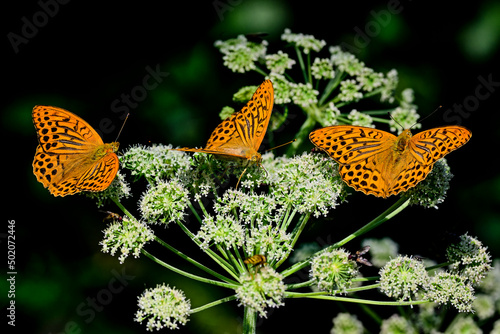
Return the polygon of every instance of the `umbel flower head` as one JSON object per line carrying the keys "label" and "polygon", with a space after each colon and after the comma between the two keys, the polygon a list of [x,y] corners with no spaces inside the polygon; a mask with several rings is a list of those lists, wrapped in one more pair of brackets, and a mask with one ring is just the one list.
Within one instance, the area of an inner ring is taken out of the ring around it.
{"label": "umbel flower head", "polygon": [[353,261],[349,259],[349,253],[343,249],[337,249],[327,252],[323,252],[316,256],[311,261],[310,277],[314,280],[321,291],[326,291],[330,293],[341,293],[346,291],[352,284],[352,279],[358,275],[357,264]]}
{"label": "umbel flower head", "polygon": [[137,145],[128,149],[121,158],[122,167],[130,170],[131,174],[137,179],[143,176],[151,185],[161,180],[178,176],[180,172],[191,169],[192,159],[189,155],[178,154],[170,149],[174,147],[170,145],[153,145],[149,147],[142,145]]}
{"label": "umbel flower head", "polygon": [[134,219],[130,219],[125,216],[121,222],[115,221],[108,226],[104,231],[104,238],[100,243],[102,246],[102,252],[114,255],[119,251],[120,255],[119,260],[122,264],[126,258],[131,254],[136,258],[138,258],[142,249],[145,244],[154,239],[154,233],[148,226]]}
{"label": "umbel flower head", "polygon": [[225,248],[244,247],[247,253],[252,254],[256,252],[266,254],[268,261],[279,261],[291,252],[291,238],[284,228],[276,226],[283,217],[284,211],[273,196],[263,194],[249,193],[239,190],[230,189],[217,199],[214,205],[215,217],[208,215],[203,219],[202,226],[197,235],[197,239],[202,240],[201,247],[206,248],[213,244]]}
{"label": "umbel flower head", "polygon": [[167,181],[160,181],[154,185],[149,185],[147,190],[142,196],[139,207],[143,217],[149,223],[162,223],[166,224],[177,221],[182,221],[185,215],[184,211],[190,203],[188,190],[184,188],[183,184],[178,179],[174,179]]}
{"label": "umbel flower head", "polygon": [[122,198],[126,198],[131,196],[130,187],[126,181],[122,173],[119,170],[115,178],[107,189],[101,192],[84,192],[85,196],[96,200],[97,207],[101,207],[105,205],[110,199],[114,199],[118,200]]}
{"label": "umbel flower head", "polygon": [[255,62],[265,55],[266,51],[267,41],[263,40],[261,43],[257,43],[250,41],[243,35],[239,35],[238,37],[224,41],[216,41],[215,45],[223,55],[224,65],[226,66],[234,72],[243,73],[252,70],[256,68]]}
{"label": "umbel flower head", "polygon": [[236,293],[237,299],[243,306],[252,308],[262,317],[267,317],[267,312],[266,308],[271,307],[278,307],[284,305],[283,300],[286,287],[283,281],[284,277],[269,266],[265,266],[258,269],[256,273],[245,272],[240,278],[241,285],[237,288]]}
{"label": "umbel flower head", "polygon": [[410,205],[419,205],[428,208],[438,208],[437,205],[443,202],[450,187],[449,185],[450,181],[453,176],[445,158],[442,158],[435,163],[432,170],[426,178],[414,187],[409,189],[404,195],[410,198]]}
{"label": "umbel flower head", "polygon": [[285,29],[284,33],[281,35],[282,40],[286,41],[302,49],[305,54],[309,54],[311,50],[318,52],[327,44],[324,40],[319,40],[315,38],[311,35],[307,35],[300,33],[292,33],[290,29]]}
{"label": "umbel flower head", "polygon": [[159,330],[163,328],[178,329],[180,325],[186,325],[191,311],[190,301],[187,299],[182,291],[162,284],[152,289],[146,289],[138,299],[138,303],[139,309],[136,314],[135,321],[142,323],[147,318],[147,330],[151,331],[154,329]]}
{"label": "umbel flower head", "polygon": [[413,300],[418,291],[424,291],[428,288],[430,281],[428,274],[422,261],[417,260],[407,256],[400,256],[388,262],[380,271],[380,290],[389,297],[396,298],[401,301],[406,301]]}
{"label": "umbel flower head", "polygon": [[450,304],[456,308],[460,312],[472,312],[472,304],[474,300],[474,290],[471,284],[461,277],[461,276],[447,272],[440,272],[433,276],[426,293],[423,295],[428,299],[439,304]]}
{"label": "umbel flower head", "polygon": [[333,320],[333,327],[330,332],[332,334],[360,334],[364,333],[364,328],[362,322],[358,320],[356,316],[349,313],[339,313]]}
{"label": "umbel flower head", "polygon": [[[312,214],[314,217],[325,216],[328,214],[329,210],[334,208],[345,198],[344,185],[339,176],[335,161],[318,154],[304,153],[301,155],[290,158],[284,157],[274,157],[272,153],[266,153],[263,157],[263,164],[269,173],[266,179],[261,181],[270,185],[270,194],[280,203],[289,204],[301,214],[306,213]],[[255,186],[255,182],[246,183],[244,180],[241,186],[248,186],[253,189]]]}
{"label": "umbel flower head", "polygon": [[382,321],[380,333],[383,334],[403,333],[408,334],[417,334],[417,331],[407,319],[397,314],[395,314],[390,317]]}
{"label": "umbel flower head", "polygon": [[461,276],[464,280],[468,281],[474,285],[478,285],[491,269],[491,257],[487,250],[487,248],[477,239],[470,236],[466,233],[460,237],[460,242],[451,245],[447,250],[447,258],[451,263],[450,272]]}

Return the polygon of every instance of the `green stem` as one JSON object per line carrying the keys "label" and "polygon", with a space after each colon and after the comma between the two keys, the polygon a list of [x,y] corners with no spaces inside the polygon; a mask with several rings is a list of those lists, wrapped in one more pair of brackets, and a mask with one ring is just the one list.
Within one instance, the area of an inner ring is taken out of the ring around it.
{"label": "green stem", "polygon": [[389,124],[391,120],[378,117],[372,117],[372,119],[373,121],[382,123]]}
{"label": "green stem", "polygon": [[256,332],[256,325],[257,315],[255,310],[245,305],[244,312],[243,326],[242,333],[245,334],[255,334]]}
{"label": "green stem", "polygon": [[386,115],[386,116],[390,113],[396,109],[397,108],[392,108],[388,109],[378,110],[372,110],[364,111],[362,112],[368,115]]}
{"label": "green stem", "polygon": [[205,278],[200,276],[195,275],[177,268],[157,258],[153,255],[146,251],[147,250],[142,249],[141,252],[150,259],[166,268],[186,277],[205,283],[232,289],[234,290],[237,286],[236,285]]}
{"label": "green stem", "polygon": [[409,205],[410,199],[403,195],[400,199],[385,211],[370,222],[352,234],[345,238],[339,242],[331,246],[323,251],[327,251],[338,248],[342,246],[351,240],[366,233],[390,219],[396,215]]}
{"label": "green stem", "polygon": [[[238,281],[239,278],[233,267],[225,260],[209,248],[208,247],[206,248],[202,248],[204,252],[208,255],[234,278]],[[194,242],[201,248],[201,240],[197,239],[195,235],[191,233],[187,227],[179,221],[177,221],[177,223],[181,228],[190,238]]]}
{"label": "green stem", "polygon": [[343,297],[327,295],[320,295],[314,292],[310,293],[305,293],[291,292],[285,291],[285,298],[308,298],[328,300],[335,301],[349,302],[361,304],[375,305],[394,306],[404,306],[424,304],[430,302],[425,300],[415,301],[381,301],[361,299],[357,298]]}
{"label": "green stem", "polygon": [[[320,251],[320,253],[326,252],[338,248],[342,246],[351,240],[369,231],[390,219],[407,207],[410,201],[410,199],[403,195],[400,199],[389,208],[370,222],[352,234],[340,241]],[[309,265],[309,262],[311,257],[303,261],[297,263],[280,273],[286,277],[303,268]],[[318,253],[317,253],[312,256],[316,256]]]}
{"label": "green stem", "polygon": [[308,287],[314,285],[315,279],[311,279],[309,280],[304,282],[293,284],[288,284],[286,290],[291,290],[298,289],[304,287]]}
{"label": "green stem", "polygon": [[286,255],[274,266],[275,269],[279,267],[288,257],[291,251],[294,247],[300,235],[309,219],[311,214],[307,213],[306,215],[302,216],[300,221],[292,232],[291,234],[293,237],[293,239],[291,243],[290,249]]}
{"label": "green stem", "polygon": [[307,65],[308,81],[306,82],[312,83],[312,77],[311,68],[311,64],[310,57],[311,59],[311,55],[310,51],[307,55]]}
{"label": "green stem", "polygon": [[304,61],[301,53],[298,47],[296,46],[295,45],[295,49],[299,62],[304,78],[304,82],[308,83],[307,72],[304,63]]}
{"label": "green stem", "polygon": [[236,299],[236,295],[231,295],[233,296],[226,297],[212,302],[199,307],[195,308],[191,310],[191,314],[193,314],[202,311],[211,307],[219,305],[226,302],[231,301]]}
{"label": "green stem", "polygon": [[118,199],[113,197],[112,199],[115,204],[119,207],[121,211],[131,219],[135,219],[131,213],[120,203]]}
{"label": "green stem", "polygon": [[382,318],[374,311],[368,306],[364,304],[359,304],[359,305],[363,311],[367,314],[379,325],[382,323]]}
{"label": "green stem", "polygon": [[192,204],[190,200],[188,204],[188,205],[191,211],[194,215],[200,224],[202,223],[202,219],[201,218]]}
{"label": "green stem", "polygon": [[345,73],[341,71],[337,71],[334,78],[330,79],[322,95],[319,100],[318,105],[322,106],[325,102],[325,101],[328,97],[339,84],[343,77],[343,73]]}
{"label": "green stem", "polygon": [[255,66],[254,70],[265,77],[267,76],[267,73],[261,69],[257,66]]}
{"label": "green stem", "polygon": [[156,236],[155,235],[155,240],[163,246],[182,258],[199,268],[203,270],[209,274],[214,276],[230,284],[238,285],[238,282],[230,279],[216,272],[200,263],[184,254],[168,244]]}

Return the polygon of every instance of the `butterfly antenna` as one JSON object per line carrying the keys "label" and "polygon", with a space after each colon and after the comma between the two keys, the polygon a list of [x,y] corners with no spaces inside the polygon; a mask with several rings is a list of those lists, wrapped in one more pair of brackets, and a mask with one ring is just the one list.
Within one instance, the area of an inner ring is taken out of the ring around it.
{"label": "butterfly antenna", "polygon": [[268,149],[263,152],[269,152],[267,151],[273,150],[280,147],[290,144],[296,141],[298,139],[293,139],[295,140],[292,140],[286,143],[282,144],[279,145],[269,149]]}
{"label": "butterfly antenna", "polygon": [[404,130],[406,129],[392,116],[390,112],[388,112],[389,117]]}
{"label": "butterfly antenna", "polygon": [[[421,122],[429,117],[442,108],[442,106],[441,105],[437,107],[434,111],[427,115],[419,121]],[[418,123],[416,123],[412,125],[412,127],[416,124]]]}
{"label": "butterfly antenna", "polygon": [[116,138],[115,142],[117,142],[120,135],[129,116],[130,113],[127,113],[126,117],[122,125]]}

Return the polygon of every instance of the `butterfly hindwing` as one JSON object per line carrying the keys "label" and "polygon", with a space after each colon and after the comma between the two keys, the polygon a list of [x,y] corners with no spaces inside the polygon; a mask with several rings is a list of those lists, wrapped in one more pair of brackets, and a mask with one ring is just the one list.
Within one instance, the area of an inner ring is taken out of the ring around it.
{"label": "butterfly hindwing", "polygon": [[91,165],[82,175],[79,179],[76,185],[77,189],[84,191],[91,191],[96,192],[105,190],[110,185],[118,171],[119,162],[118,158],[115,154],[111,154],[102,158],[96,162]]}
{"label": "butterfly hindwing", "polygon": [[332,126],[316,130],[310,133],[309,137],[312,142],[327,153],[336,161],[341,164],[349,164],[357,161],[361,161],[384,151],[388,149],[397,138],[392,134],[372,128],[355,126],[340,126]]}
{"label": "butterfly hindwing", "polygon": [[374,159],[367,158],[348,164],[339,164],[339,173],[342,179],[351,187],[366,194],[372,194],[376,196],[383,196],[384,192],[383,187],[379,185],[383,183],[382,175],[374,163]]}

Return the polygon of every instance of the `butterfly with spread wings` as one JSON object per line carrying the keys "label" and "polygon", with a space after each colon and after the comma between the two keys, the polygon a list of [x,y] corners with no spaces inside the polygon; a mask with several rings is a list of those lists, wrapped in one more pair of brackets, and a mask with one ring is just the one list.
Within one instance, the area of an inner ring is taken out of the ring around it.
{"label": "butterfly with spread wings", "polygon": [[344,182],[358,191],[384,198],[406,191],[426,178],[432,169],[434,163],[452,151],[464,145],[471,138],[471,131],[462,126],[447,126],[435,128],[412,135],[410,130],[406,129],[397,137],[390,133],[372,128],[347,125],[340,125],[322,128],[311,132],[309,138],[313,144],[328,154],[331,158],[339,163],[339,173]]}

